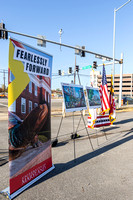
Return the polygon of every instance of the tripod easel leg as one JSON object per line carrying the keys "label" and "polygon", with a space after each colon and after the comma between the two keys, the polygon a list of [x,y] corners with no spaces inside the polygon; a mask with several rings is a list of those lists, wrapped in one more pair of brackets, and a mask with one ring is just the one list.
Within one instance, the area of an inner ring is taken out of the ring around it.
{"label": "tripod easel leg", "polygon": [[92,149],[93,150],[94,150],[90,137],[89,132],[88,134],[88,129],[87,129],[85,121],[81,110],[81,116],[84,123],[85,128],[90,142]]}
{"label": "tripod easel leg", "polygon": [[57,139],[59,134],[62,123],[63,119],[63,115],[62,115],[59,127],[56,138]]}
{"label": "tripod easel leg", "polygon": [[77,133],[81,120],[81,116],[77,126],[76,130],[76,134]]}
{"label": "tripod easel leg", "polygon": [[99,146],[98,136],[97,132],[97,128],[96,131],[97,145]]}
{"label": "tripod easel leg", "polygon": [[57,145],[58,141],[58,137],[62,123],[63,119],[63,115],[62,115],[60,123],[57,134],[56,138],[52,143],[52,147],[55,147]]}
{"label": "tripod easel leg", "polygon": [[[76,152],[75,143],[75,139],[73,140],[74,142],[74,162],[76,162]],[[74,121],[74,111],[73,114],[73,134],[75,134]]]}
{"label": "tripod easel leg", "polygon": [[105,131],[104,130],[104,125],[103,127],[103,131],[106,139],[107,141],[107,136]]}

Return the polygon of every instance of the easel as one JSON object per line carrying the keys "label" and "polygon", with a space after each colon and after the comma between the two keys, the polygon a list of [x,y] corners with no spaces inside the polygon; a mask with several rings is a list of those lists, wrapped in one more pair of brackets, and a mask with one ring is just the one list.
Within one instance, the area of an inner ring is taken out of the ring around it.
{"label": "easel", "polygon": [[[74,123],[74,114],[75,110],[73,113],[73,132],[71,136],[71,139],[75,139],[73,141],[74,141],[74,161],[76,160],[76,156],[75,145],[75,140],[77,137],[78,139],[77,134],[77,133],[79,126],[79,125],[81,121],[82,118],[84,126],[85,127],[88,138],[91,146],[92,150],[94,150],[90,137],[89,132],[88,134],[88,130],[86,126],[85,120],[83,114],[83,110],[80,110],[81,115],[80,118],[80,119],[77,126],[77,127],[75,132]],[[58,138],[60,131],[64,116],[63,117],[63,112],[62,115],[61,119],[57,133],[56,139],[52,142],[52,147],[55,147],[56,146],[58,142]],[[78,79],[79,81],[80,86],[81,84],[80,79],[78,71],[77,72]],[[76,72],[75,70],[74,80],[74,84],[75,84]]]}
{"label": "easel", "polygon": [[[99,145],[98,136],[97,132],[98,133],[99,128],[94,128],[96,131],[97,144],[98,147]],[[106,139],[107,142],[107,136],[105,132],[106,131],[101,131],[103,132]],[[104,130],[104,125],[103,128]]]}

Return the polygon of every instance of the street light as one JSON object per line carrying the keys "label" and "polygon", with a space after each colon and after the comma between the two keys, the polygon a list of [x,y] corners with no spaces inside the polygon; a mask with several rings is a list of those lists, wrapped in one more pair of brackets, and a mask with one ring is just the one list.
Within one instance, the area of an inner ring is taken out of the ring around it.
{"label": "street light", "polygon": [[114,26],[113,39],[113,65],[112,70],[113,80],[113,84],[114,86],[114,82],[115,68],[115,34],[116,20],[116,12],[130,2],[132,0],[128,0],[128,1],[117,9],[114,9]]}
{"label": "street light", "polygon": [[61,42],[62,34],[64,33],[61,28],[58,33],[60,34],[60,52],[61,50]]}

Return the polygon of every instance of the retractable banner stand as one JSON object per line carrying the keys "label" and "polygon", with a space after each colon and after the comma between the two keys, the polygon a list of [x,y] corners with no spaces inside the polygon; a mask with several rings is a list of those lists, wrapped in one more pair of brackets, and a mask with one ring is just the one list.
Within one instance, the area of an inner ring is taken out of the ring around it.
{"label": "retractable banner stand", "polygon": [[52,62],[52,56],[40,51],[14,39],[10,39],[9,52],[9,67],[8,71],[9,75],[8,94],[8,121],[9,143],[9,157],[10,179],[10,185],[9,189],[10,199],[13,198],[50,171],[55,167],[52,165],[51,144],[51,84]]}

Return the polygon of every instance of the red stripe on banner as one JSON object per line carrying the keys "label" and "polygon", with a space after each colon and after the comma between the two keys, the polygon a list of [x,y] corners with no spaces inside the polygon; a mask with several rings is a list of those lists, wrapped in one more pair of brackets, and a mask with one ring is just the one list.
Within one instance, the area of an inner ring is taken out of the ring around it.
{"label": "red stripe on banner", "polygon": [[11,40],[17,47],[24,48],[22,44],[17,41],[16,41],[12,39]]}
{"label": "red stripe on banner", "polygon": [[109,118],[109,115],[103,115],[105,116],[100,116],[96,118]]}
{"label": "red stripe on banner", "polygon": [[96,125],[94,127],[108,126],[111,125],[110,121],[109,123]]}
{"label": "red stripe on banner", "polygon": [[[96,119],[101,118],[109,118],[109,115],[105,115],[103,116],[101,115],[96,117],[98,118]],[[89,117],[88,115],[88,119],[91,119],[90,115]]]}
{"label": "red stripe on banner", "polygon": [[51,157],[46,160],[42,162],[30,169],[14,178],[10,179],[10,194],[14,193],[16,191],[34,179],[47,170],[52,167],[52,157]]}
{"label": "red stripe on banner", "polygon": [[[94,125],[94,128],[99,127],[112,125],[111,124],[110,122],[105,124]],[[92,127],[88,125],[88,128],[92,128]]]}

